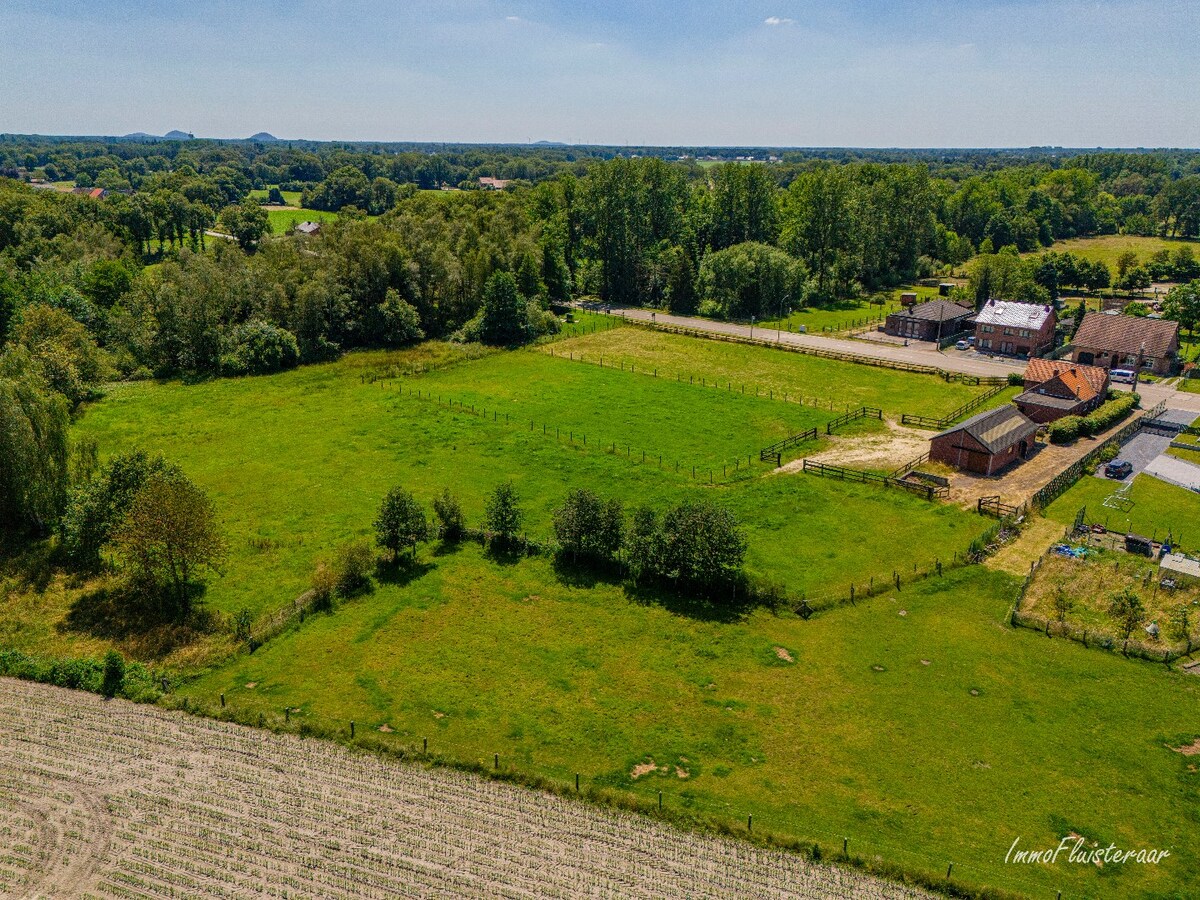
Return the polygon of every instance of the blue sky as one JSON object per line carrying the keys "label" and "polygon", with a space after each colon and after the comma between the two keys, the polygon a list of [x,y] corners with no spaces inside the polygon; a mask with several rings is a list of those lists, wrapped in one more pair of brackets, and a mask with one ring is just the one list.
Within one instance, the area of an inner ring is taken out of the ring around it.
{"label": "blue sky", "polygon": [[111,134],[179,128],[204,136],[241,137],[263,129],[284,138],[361,140],[530,141],[543,139],[586,143],[826,146],[1200,146],[1200,55],[1193,49],[1200,27],[1198,0],[801,0],[701,2],[426,0],[392,3],[381,0],[259,0],[255,2],[151,0],[6,0],[0,26],[0,132]]}

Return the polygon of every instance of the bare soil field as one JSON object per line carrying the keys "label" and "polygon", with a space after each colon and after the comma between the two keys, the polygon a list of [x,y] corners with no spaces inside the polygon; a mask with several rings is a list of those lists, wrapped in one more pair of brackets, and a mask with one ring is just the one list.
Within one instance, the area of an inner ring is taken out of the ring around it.
{"label": "bare soil field", "polygon": [[603,810],[556,796],[455,772],[394,763],[317,740],[287,736],[51,687],[0,678],[0,896],[11,897],[444,897],[915,898],[930,894],[739,842],[684,832],[645,818]]}

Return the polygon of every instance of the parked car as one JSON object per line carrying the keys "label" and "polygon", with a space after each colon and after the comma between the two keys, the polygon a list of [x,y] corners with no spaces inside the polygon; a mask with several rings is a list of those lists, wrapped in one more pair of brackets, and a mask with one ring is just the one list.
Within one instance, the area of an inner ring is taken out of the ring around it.
{"label": "parked car", "polygon": [[1105,470],[1106,477],[1116,479],[1123,479],[1131,474],[1133,470],[1132,462],[1120,460],[1113,460],[1106,465]]}
{"label": "parked car", "polygon": [[970,346],[974,347],[976,343],[976,337],[974,335],[967,337],[967,341]]}
{"label": "parked car", "polygon": [[1110,372],[1110,378],[1111,382],[1128,383],[1132,384],[1135,379],[1135,371],[1127,369],[1112,369]]}
{"label": "parked car", "polygon": [[960,351],[969,349],[970,346],[966,340],[960,340],[956,342],[956,349],[960,350]]}

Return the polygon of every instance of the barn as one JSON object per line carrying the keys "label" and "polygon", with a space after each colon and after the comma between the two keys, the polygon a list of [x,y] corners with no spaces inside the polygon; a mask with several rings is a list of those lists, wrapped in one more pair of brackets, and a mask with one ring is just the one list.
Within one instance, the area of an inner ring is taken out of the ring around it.
{"label": "barn", "polygon": [[931,438],[930,460],[947,464],[958,469],[991,476],[1019,459],[1027,458],[1032,451],[1039,426],[1010,404],[975,416]]}

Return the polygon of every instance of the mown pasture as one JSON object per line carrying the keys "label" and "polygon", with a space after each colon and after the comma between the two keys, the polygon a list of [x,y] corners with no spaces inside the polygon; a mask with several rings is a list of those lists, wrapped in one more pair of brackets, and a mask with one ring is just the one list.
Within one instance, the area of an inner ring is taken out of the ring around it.
{"label": "mown pasture", "polygon": [[[644,374],[657,370],[660,378],[678,378],[730,390],[784,397],[829,409],[838,414],[862,405],[881,407],[888,416],[897,417],[904,412],[941,416],[969,401],[989,388],[945,381],[934,375],[911,373],[829,359],[782,349],[748,347],[734,342],[703,340],[637,326],[604,327],[600,324],[595,331],[573,334],[569,328],[564,339],[552,345],[554,354],[582,357],[583,362],[635,368]],[[762,338],[769,339],[772,331],[766,330]]]}
{"label": "mown pasture", "polygon": [[[976,516],[904,495],[773,472],[757,459],[760,447],[833,418],[831,411],[574,362],[532,350],[478,357],[445,344],[402,353],[355,354],[340,361],[267,377],[219,380],[196,384],[120,384],[84,414],[77,432],[97,442],[105,454],[138,447],[170,457],[215,498],[231,540],[225,576],[210,581],[209,601],[230,615],[244,607],[260,615],[302,594],[315,561],[345,539],[369,534],[377,503],[389,486],[404,485],[426,502],[447,486],[460,494],[470,521],[480,520],[486,493],[502,480],[513,479],[524,500],[530,537],[549,538],[552,511],[570,487],[589,487],[608,497],[661,507],[685,497],[708,495],[729,506],[747,526],[750,569],[812,594],[846,589],[851,579],[883,578],[911,563],[913,545],[921,567],[964,550],[985,526]],[[426,369],[426,373],[371,382],[374,373]],[[836,364],[855,374],[858,366]]]}
{"label": "mown pasture", "polygon": [[[220,693],[243,720],[289,721],[346,737],[352,719],[360,736],[447,756],[529,774],[626,791],[741,827],[752,814],[755,828],[821,843],[827,854],[848,838],[850,852],[940,875],[952,861],[955,880],[1033,896],[1174,897],[1200,875],[1200,858],[1193,843],[1200,778],[1176,748],[1192,744],[1200,729],[1188,712],[1200,698],[1200,679],[1005,626],[1017,579],[978,567],[950,573],[805,621],[760,610],[732,622],[626,594],[602,581],[559,579],[548,560],[495,563],[473,545],[425,550],[419,559],[419,577],[397,576],[184,688],[190,702],[216,711]],[[1104,846],[1170,848],[1172,857],[1162,866],[1014,866],[1003,861],[1014,839],[1027,848],[1053,847],[1072,832]]]}
{"label": "mown pasture", "polygon": [[1086,506],[1086,521],[1106,526],[1110,530],[1123,533],[1132,532],[1161,540],[1170,535],[1183,550],[1200,551],[1200,495],[1145,474],[1138,474],[1128,495],[1134,504],[1129,510],[1105,507],[1103,502],[1121,486],[1114,481],[1087,475],[1047,507],[1046,516],[1066,525],[1073,524],[1080,509]]}

